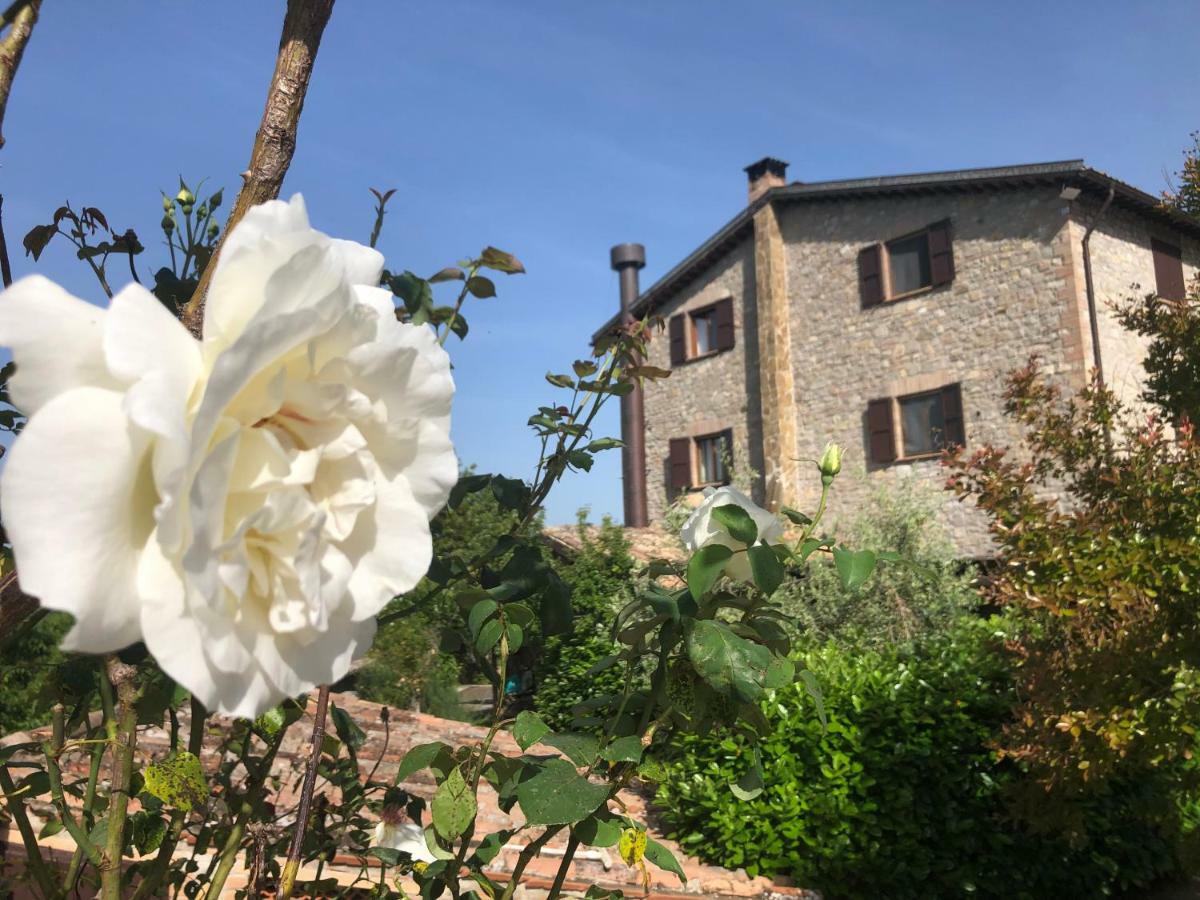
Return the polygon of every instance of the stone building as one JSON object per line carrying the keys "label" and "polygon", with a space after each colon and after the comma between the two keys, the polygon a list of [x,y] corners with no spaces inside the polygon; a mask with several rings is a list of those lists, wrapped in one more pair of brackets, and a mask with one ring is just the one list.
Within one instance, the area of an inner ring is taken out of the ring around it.
{"label": "stone building", "polygon": [[[748,167],[748,206],[635,300],[631,315],[660,314],[667,322],[667,335],[652,342],[648,364],[672,370],[670,378],[644,386],[644,488],[648,517],[658,519],[675,496],[730,479],[730,469],[753,473],[758,502],[811,509],[820,489],[814,466],[797,460],[816,457],[828,440],[848,447],[846,473],[865,472],[865,478],[841,477],[830,512],[832,522],[862,502],[871,482],[915,476],[942,485],[938,454],[947,443],[1015,445],[1020,435],[1001,410],[1004,377],[1034,354],[1064,387],[1082,387],[1094,367],[1125,400],[1138,397],[1143,346],[1116,323],[1108,304],[1124,297],[1151,291],[1179,297],[1200,264],[1200,224],[1163,207],[1158,199],[1076,161],[811,183],[785,182],[786,163],[768,157]],[[960,551],[970,557],[989,553],[985,524],[977,511],[948,497],[944,515]]]}

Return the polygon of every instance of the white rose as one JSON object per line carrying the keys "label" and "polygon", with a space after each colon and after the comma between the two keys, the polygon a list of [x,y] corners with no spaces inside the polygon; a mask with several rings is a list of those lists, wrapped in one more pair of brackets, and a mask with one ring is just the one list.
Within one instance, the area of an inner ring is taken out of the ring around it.
{"label": "white rose", "polygon": [[0,295],[0,343],[11,346],[18,370],[10,382],[13,401],[30,417],[0,477],[0,498],[23,589],[49,607],[76,617],[64,648],[107,653],[142,639],[164,670],[212,710],[253,718],[286,697],[341,678],[372,641],[375,616],[391,597],[414,587],[431,563],[430,518],[441,508],[458,474],[449,435],[449,413],[454,388],[447,356],[430,329],[397,323],[391,294],[377,287],[384,259],[373,249],[328,237],[310,228],[302,197],[253,207],[228,236],[207,298],[202,341],[195,341],[147,290],[133,283],[102,309],[74,297],[39,275],[25,278]]}
{"label": "white rose", "polygon": [[[703,502],[686,520],[681,530],[681,537],[689,552],[694,552],[702,547],[713,544],[725,545],[735,551],[747,550],[747,545],[733,538],[721,524],[713,518],[712,511],[717,507],[734,504],[746,511],[757,526],[759,540],[771,544],[778,543],[782,538],[784,531],[783,525],[775,515],[760,507],[738,490],[728,485],[716,489],[706,488]],[[750,582],[752,578],[748,555],[744,552],[735,552],[725,567],[725,574],[732,579]]]}

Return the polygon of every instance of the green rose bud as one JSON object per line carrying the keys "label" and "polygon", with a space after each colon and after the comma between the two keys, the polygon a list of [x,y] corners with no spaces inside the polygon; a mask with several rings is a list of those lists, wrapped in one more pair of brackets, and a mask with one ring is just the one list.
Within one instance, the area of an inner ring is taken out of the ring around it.
{"label": "green rose bud", "polygon": [[169,214],[173,209],[174,201],[164,193],[162,197],[162,203],[164,212]]}
{"label": "green rose bud", "polygon": [[818,468],[823,478],[827,478],[831,480],[841,471],[843,450],[840,446],[834,443],[828,443],[818,463]]}
{"label": "green rose bud", "polygon": [[221,204],[222,200],[223,189],[220,189],[209,198],[209,203],[210,209],[215,211]]}
{"label": "green rose bud", "polygon": [[169,213],[162,218],[161,227],[164,232],[168,234],[172,233],[176,226],[174,219]]}
{"label": "green rose bud", "polygon": [[200,220],[206,218],[208,214],[208,210],[207,206],[203,203],[197,208],[197,216]]}
{"label": "green rose bud", "polygon": [[216,238],[219,231],[219,227],[218,223],[214,221],[209,223],[206,234],[209,240],[213,240]]}
{"label": "green rose bud", "polygon": [[183,187],[178,193],[175,198],[182,206],[189,207],[194,204],[195,198],[192,192],[185,187]]}

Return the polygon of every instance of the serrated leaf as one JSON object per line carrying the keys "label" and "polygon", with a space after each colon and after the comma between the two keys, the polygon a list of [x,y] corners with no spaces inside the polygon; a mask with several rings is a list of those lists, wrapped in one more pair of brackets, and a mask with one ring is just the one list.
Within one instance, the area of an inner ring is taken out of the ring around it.
{"label": "serrated leaf", "polygon": [[462,774],[460,769],[455,767],[437,788],[430,807],[432,822],[437,834],[445,840],[452,841],[460,837],[474,820],[477,810],[476,800]]}
{"label": "serrated leaf", "polygon": [[552,732],[550,726],[536,713],[527,710],[519,712],[512,727],[512,735],[522,750],[526,750]]}
{"label": "serrated leaf", "polygon": [[592,783],[578,773],[571,762],[561,759],[552,759],[542,764],[534,775],[520,784],[517,790],[518,800],[528,825],[562,825],[575,823],[587,817],[606,801],[609,791],[608,785]]}
{"label": "serrated leaf", "polygon": [[754,544],[757,539],[758,532],[757,525],[745,509],[736,504],[726,504],[712,508],[712,517],[736,540],[748,546]]}
{"label": "serrated leaf", "polygon": [[562,751],[575,765],[580,767],[590,765],[597,757],[599,750],[598,740],[593,735],[578,733],[561,733],[544,737],[541,742]]}
{"label": "serrated leaf", "polygon": [[732,549],[723,545],[711,544],[700,548],[694,553],[689,561],[687,571],[688,586],[693,598],[699,601],[707,594],[724,570],[726,565],[732,556]]}
{"label": "serrated leaf", "polygon": [[148,765],[144,770],[144,790],[168,806],[187,811],[202,805],[208,796],[208,790],[199,758],[187,751],[180,751],[158,762]]}
{"label": "serrated leaf", "polygon": [[604,759],[612,763],[623,762],[629,762],[636,763],[640,761],[643,749],[640,738],[636,735],[629,735],[615,740],[606,746],[601,754]]}
{"label": "serrated leaf", "polygon": [[766,648],[738,636],[726,624],[712,620],[701,620],[694,623],[686,642],[688,655],[696,671],[707,684],[722,695],[731,696],[748,703],[757,702],[765,692],[764,682],[767,676],[767,671],[772,662],[772,655]]}
{"label": "serrated leaf", "polygon": [[420,770],[432,767],[435,761],[442,753],[448,758],[450,749],[447,744],[439,741],[413,746],[406,754],[400,763],[394,778],[394,783],[398,784],[406,780]]}
{"label": "serrated leaf", "polygon": [[749,548],[747,552],[753,580],[755,584],[765,595],[770,596],[781,586],[785,576],[784,568],[773,548],[765,545],[758,545]]}
{"label": "serrated leaf", "polygon": [[842,547],[834,547],[832,551],[836,568],[842,583],[846,589],[851,590],[861,586],[870,576],[875,568],[876,556],[871,550],[851,551]]}

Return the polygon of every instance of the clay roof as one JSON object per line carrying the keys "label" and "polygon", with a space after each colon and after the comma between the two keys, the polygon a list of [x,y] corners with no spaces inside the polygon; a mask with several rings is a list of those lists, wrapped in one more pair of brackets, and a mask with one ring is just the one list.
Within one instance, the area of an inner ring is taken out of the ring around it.
{"label": "clay roof", "polygon": [[[375,780],[391,783],[402,759],[413,745],[440,740],[454,745],[478,742],[485,736],[486,728],[409,711],[391,711],[386,728],[381,717],[382,706],[343,693],[331,697],[367,734],[358,754],[359,768],[364,777],[378,764]],[[769,897],[814,898],[814,894],[760,877],[751,879],[744,871],[730,871],[689,859],[676,844],[660,836],[647,812],[647,796],[629,789],[618,796],[631,816],[650,825],[650,834],[672,849],[689,879],[683,886],[677,877],[650,866],[652,897],[684,897],[698,894],[726,898]],[[606,850],[583,848],[568,876],[567,889],[582,891],[592,883],[624,891],[629,898],[643,894],[638,870],[625,866],[613,847]],[[295,790],[308,753],[311,720],[303,718],[289,730],[272,771],[281,777],[282,809],[295,804]],[[566,837],[549,842],[527,869],[525,896],[543,893],[549,888],[560,862]],[[507,815],[497,805],[495,793],[486,784],[481,787],[478,819],[480,835],[511,827],[520,817]],[[160,727],[139,728],[138,754],[143,759],[163,757],[169,749],[169,735]],[[488,873],[501,882],[505,881],[529,835],[517,835],[493,861]],[[221,731],[231,723],[217,716],[206,738],[202,760],[207,771],[214,771],[220,762],[217,750]],[[345,855],[324,866],[323,877],[336,877],[348,885],[359,870],[360,857]],[[431,774],[423,770],[399,785],[411,794],[431,801],[435,787]],[[65,862],[73,848],[65,832],[44,839],[48,854]],[[63,766],[78,777],[86,778],[86,756],[65,753]],[[521,752],[509,733],[501,731],[492,748],[511,756]],[[19,734],[0,740],[0,745],[49,738],[45,728],[31,734]],[[232,897],[236,889],[245,887],[245,873],[239,870],[231,877],[222,896]],[[31,807],[40,819],[52,814],[48,803]],[[10,847],[20,847],[20,839],[15,830],[6,836]],[[550,755],[558,751],[537,744],[533,752]],[[180,714],[184,734],[187,730],[187,709]],[[304,869],[300,879],[311,879],[314,872]],[[178,852],[190,854],[191,848],[182,846]],[[39,831],[43,822],[36,821],[33,826]]]}
{"label": "clay roof", "polygon": [[[687,557],[677,536],[656,524],[642,528],[623,527],[623,535],[630,545],[629,553],[639,562],[646,563],[653,559],[665,559],[672,562],[683,562]],[[552,526],[543,529],[542,540],[552,551],[561,556],[572,556],[582,549],[584,538],[595,540],[600,532],[599,526],[590,525],[583,526],[572,525],[568,526]]]}
{"label": "clay roof", "polygon": [[[1194,237],[1200,237],[1200,222],[1165,206],[1159,198],[1086,165],[1082,159],[1053,162],[812,182],[797,182],[771,189],[743,210],[640,295],[632,309],[633,315],[639,317],[653,311],[696,276],[719,255],[726,252],[752,232],[754,214],[767,203],[812,202],[902,194],[1000,190],[1040,185],[1072,186],[1097,199],[1103,199],[1111,188],[1114,194],[1113,204],[1152,217]],[[615,313],[592,337],[600,337],[619,323]]]}

